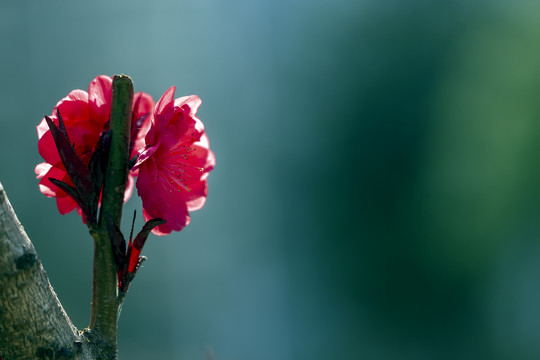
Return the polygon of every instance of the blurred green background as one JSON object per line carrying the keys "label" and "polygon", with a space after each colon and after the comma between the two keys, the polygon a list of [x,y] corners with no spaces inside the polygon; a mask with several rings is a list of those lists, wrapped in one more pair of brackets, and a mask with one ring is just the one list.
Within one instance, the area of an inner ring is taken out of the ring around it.
{"label": "blurred green background", "polygon": [[[209,352],[218,360],[379,359],[540,359],[540,42],[540,3],[533,1],[322,0],[140,1],[4,1],[0,2],[0,180],[38,252],[65,309],[79,328],[87,326],[90,314],[92,241],[77,214],[59,215],[54,201],[40,194],[33,170],[39,159],[35,126],[70,89],[83,88],[98,74],[126,73],[133,77],[136,90],[148,92],[157,100],[168,87],[177,85],[177,96],[197,94],[204,100],[200,112],[218,162],[209,179],[210,194],[205,208],[192,215],[192,222],[183,232],[160,238],[151,235],[143,253],[149,257],[129,292],[119,324],[120,359],[206,359]],[[133,209],[140,209],[140,201],[134,196],[125,207],[125,232]]]}

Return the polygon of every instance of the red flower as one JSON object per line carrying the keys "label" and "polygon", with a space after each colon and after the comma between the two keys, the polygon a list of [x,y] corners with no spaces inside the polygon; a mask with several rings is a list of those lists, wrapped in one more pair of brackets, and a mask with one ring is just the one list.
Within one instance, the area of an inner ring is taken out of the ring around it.
{"label": "red flower", "polygon": [[[59,123],[57,115],[59,111],[65,125],[66,130],[77,154],[88,165],[103,131],[108,129],[112,95],[112,78],[102,75],[97,77],[89,84],[88,92],[81,90],[73,90],[64,98],[57,103],[50,117],[57,126]],[[66,214],[77,208],[82,217],[82,211],[71,197],[52,183],[50,179],[56,179],[73,186],[73,184],[61,160],[51,132],[44,118],[37,127],[39,152],[45,161],[37,165],[35,169],[37,178],[41,178],[39,186],[41,192],[48,197],[56,197],[57,204],[60,214]],[[132,156],[136,154],[143,145],[142,139],[145,134],[141,134],[150,124],[154,101],[150,95],[143,93],[138,93],[134,95],[133,121],[133,127],[144,128],[139,133],[135,132],[132,136],[133,151]],[[125,195],[125,201],[131,196],[134,182],[133,176],[137,173],[131,173],[129,177]],[[145,123],[140,125],[142,117]]]}
{"label": "red flower", "polygon": [[171,87],[159,100],[154,111],[153,121],[145,139],[146,145],[144,149],[139,152],[138,160],[134,168],[139,171],[136,185],[143,202],[143,215],[146,221],[157,218],[168,221],[151,230],[155,235],[165,235],[173,231],[179,231],[189,223],[190,219],[189,212],[202,208],[206,200],[207,192],[207,176],[214,167],[215,159],[213,152],[209,148],[209,142],[202,122],[197,118],[196,113],[201,103],[200,98],[194,95],[180,98],[174,100],[175,87]]}

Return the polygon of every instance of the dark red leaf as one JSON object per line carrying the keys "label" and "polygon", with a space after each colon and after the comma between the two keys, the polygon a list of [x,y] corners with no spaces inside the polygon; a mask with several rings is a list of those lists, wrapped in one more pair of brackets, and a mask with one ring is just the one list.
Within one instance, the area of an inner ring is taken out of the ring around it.
{"label": "dark red leaf", "polygon": [[158,226],[167,222],[166,220],[158,218],[155,218],[150,220],[144,225],[142,230],[140,231],[136,237],[133,242],[133,246],[141,251],[146,241],[148,236],[154,227]]}
{"label": "dark red leaf", "polygon": [[87,211],[86,215],[88,222],[94,222],[96,216],[99,197],[99,192],[96,190],[97,186],[93,179],[87,166],[77,154],[67,135],[63,122],[59,116],[60,129],[49,116],[45,116],[46,121],[50,129],[61,160],[75,187],[80,202],[84,203],[83,211]]}
{"label": "dark red leaf", "polygon": [[107,219],[108,230],[111,241],[112,249],[117,272],[119,272],[125,269],[127,261],[126,252],[126,242],[124,237],[120,229],[109,219]]}
{"label": "dark red leaf", "polygon": [[82,209],[85,214],[90,210],[86,209],[86,205],[80,198],[75,188],[62,181],[52,178],[50,178],[50,181],[55,185],[68,194],[77,204]]}
{"label": "dark red leaf", "polygon": [[96,185],[96,191],[100,192],[103,184],[104,177],[106,172],[109,153],[110,145],[110,131],[103,131],[98,142],[96,146],[88,167],[91,175]]}

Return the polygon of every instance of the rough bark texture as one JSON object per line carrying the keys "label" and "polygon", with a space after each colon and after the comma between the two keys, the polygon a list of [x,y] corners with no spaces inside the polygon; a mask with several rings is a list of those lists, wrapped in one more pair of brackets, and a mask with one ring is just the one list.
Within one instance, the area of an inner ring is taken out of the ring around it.
{"label": "rough bark texture", "polygon": [[64,310],[51,286],[45,271],[35,249],[15,214],[0,182],[0,356],[2,360],[45,359],[92,359],[89,344],[91,338],[88,333],[81,335],[73,325]]}

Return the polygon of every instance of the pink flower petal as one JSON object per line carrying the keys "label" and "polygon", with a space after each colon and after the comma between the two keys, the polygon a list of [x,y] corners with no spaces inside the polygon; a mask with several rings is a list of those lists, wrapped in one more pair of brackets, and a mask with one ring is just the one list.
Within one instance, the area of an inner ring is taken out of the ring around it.
{"label": "pink flower petal", "polygon": [[[173,108],[174,104],[174,95],[176,87],[172,86],[166,91],[158,101],[154,112],[163,116],[170,118],[172,115]],[[168,116],[165,115],[170,115]]]}
{"label": "pink flower petal", "polygon": [[[173,230],[172,228],[168,226],[168,223],[166,223],[155,227],[152,231],[152,233],[158,236],[162,236],[170,234]],[[147,213],[145,209],[143,207],[143,218],[147,221],[152,219],[156,217],[154,217]],[[186,226],[190,223],[190,219],[189,215],[187,215]]]}
{"label": "pink flower petal", "polygon": [[152,96],[146,93],[142,92],[138,92],[134,94],[133,105],[133,111],[136,116],[134,117],[138,118],[138,117],[146,114],[151,115],[154,109],[155,104]]}
{"label": "pink flower petal", "polygon": [[[151,212],[148,212],[144,206],[143,209],[143,216],[146,221],[150,220],[154,218],[164,218],[168,217],[167,222],[154,228],[152,231],[152,233],[158,236],[168,235],[173,231],[180,231],[186,226],[190,223],[190,217],[187,209],[177,209],[173,211],[165,211],[154,206],[155,207],[151,207]],[[172,215],[168,215],[169,212]]]}
{"label": "pink flower petal", "polygon": [[173,86],[166,91],[159,100],[154,111],[153,124],[148,132],[145,140],[147,145],[154,145],[162,135],[165,130],[167,123],[174,113],[174,97],[175,87]]}
{"label": "pink flower petal", "polygon": [[57,196],[56,198],[57,206],[59,210],[60,214],[64,215],[72,211],[76,208],[77,208],[77,205],[74,200],[70,197],[66,195],[64,196]]}
{"label": "pink flower petal", "polygon": [[190,212],[193,211],[200,210],[205,204],[208,193],[208,187],[206,181],[200,181],[195,184],[191,186],[191,190],[186,197],[186,201],[187,207]]}
{"label": "pink flower petal", "polygon": [[44,134],[49,131],[50,131],[49,127],[44,117],[37,127],[38,140],[39,139],[41,139]]}
{"label": "pink flower petal", "polygon": [[[137,134],[133,148],[130,158],[136,155],[140,150],[144,148],[145,144],[145,138],[152,124],[153,118],[153,110],[155,105],[153,99],[150,95],[143,92],[139,92],[134,95],[133,106],[133,118],[136,120],[144,116],[145,116],[143,123]],[[132,124],[133,127],[137,124]]]}
{"label": "pink flower petal", "polygon": [[88,100],[90,113],[90,119],[94,120],[98,119],[108,121],[110,116],[112,93],[112,78],[104,75],[99,75],[89,84],[88,91],[89,96]]}
{"label": "pink flower petal", "polygon": [[48,163],[44,163],[37,164],[35,168],[36,178],[41,178],[46,175],[46,174],[52,167],[53,166]]}
{"label": "pink flower petal", "polygon": [[126,189],[124,195],[124,203],[126,203],[128,201],[132,194],[135,183],[133,176],[128,176],[128,181],[126,185]]}
{"label": "pink flower petal", "polygon": [[167,220],[167,223],[160,226],[154,229],[153,233],[159,235],[167,234],[173,231],[179,231],[186,226],[190,219],[184,196],[184,192],[177,188],[172,184],[166,181],[163,177],[159,176],[159,169],[151,164],[155,163],[151,160],[144,163],[139,170],[139,176],[137,180],[137,185],[138,193],[142,200],[143,204],[143,209],[147,215],[146,220],[153,218],[161,218]]}
{"label": "pink flower petal", "polygon": [[81,90],[73,90],[64,98],[58,102],[51,116],[56,124],[58,124],[57,115],[57,109],[59,109],[67,129],[72,124],[81,121],[85,122],[89,119],[88,96],[88,92]]}
{"label": "pink flower petal", "polygon": [[195,142],[191,147],[193,150],[192,154],[194,158],[190,161],[194,165],[203,168],[203,172],[208,172],[214,168],[216,162],[214,153],[209,149],[209,144],[207,135],[203,134],[199,141]]}
{"label": "pink flower petal", "polygon": [[54,168],[49,164],[45,163],[41,163],[36,166],[35,170],[38,179],[41,178],[41,180],[39,184],[39,188],[42,193],[48,197],[53,197],[57,195],[58,188],[50,182],[50,178],[63,178],[63,173],[59,170]]}
{"label": "pink flower petal", "polygon": [[40,191],[45,195],[49,197],[58,196],[68,196],[64,191],[60,189],[50,181],[51,178],[65,182],[69,185],[73,185],[70,179],[65,170],[55,167],[51,167],[47,173],[41,175],[41,180],[39,184]]}
{"label": "pink flower petal", "polygon": [[137,161],[133,168],[134,171],[138,170],[139,166],[143,163],[155,153],[159,148],[159,144],[156,145],[148,147],[145,148],[140,151],[138,156]]}
{"label": "pink flower petal", "polygon": [[186,106],[190,109],[189,116],[194,117],[195,117],[198,110],[202,102],[202,100],[196,95],[189,95],[191,96],[187,96],[179,98],[175,100],[175,107],[180,108],[184,106]]}
{"label": "pink flower petal", "polygon": [[52,134],[49,129],[49,131],[44,133],[41,137],[38,142],[38,149],[39,153],[45,161],[53,165],[61,164],[60,156],[59,155]]}

